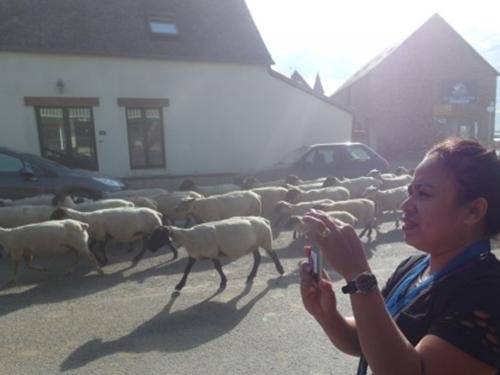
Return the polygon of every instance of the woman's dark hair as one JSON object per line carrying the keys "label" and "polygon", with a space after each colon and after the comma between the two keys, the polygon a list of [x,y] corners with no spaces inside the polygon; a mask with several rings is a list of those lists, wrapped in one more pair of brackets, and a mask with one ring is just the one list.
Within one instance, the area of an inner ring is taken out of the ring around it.
{"label": "woman's dark hair", "polygon": [[489,150],[482,146],[479,142],[471,140],[465,140],[457,138],[450,138],[435,145],[427,152],[426,157],[437,157],[452,174],[458,183],[459,187],[458,199],[461,204],[469,202],[481,197],[487,200],[488,206],[485,223],[485,234],[489,237],[494,236],[500,233],[500,161],[496,154],[495,150]]}

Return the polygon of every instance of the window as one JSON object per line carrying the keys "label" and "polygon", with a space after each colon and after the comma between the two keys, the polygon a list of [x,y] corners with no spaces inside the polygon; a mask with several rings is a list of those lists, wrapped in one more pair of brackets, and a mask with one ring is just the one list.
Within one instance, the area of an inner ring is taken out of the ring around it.
{"label": "window", "polygon": [[177,25],[173,21],[171,17],[150,17],[148,21],[150,31],[153,35],[162,36],[178,36],[178,30]]}
{"label": "window", "polygon": [[369,154],[364,148],[360,147],[351,147],[353,146],[347,148],[350,156],[352,160],[362,161],[366,161],[371,159],[371,158]]}
{"label": "window", "polygon": [[165,168],[165,158],[163,129],[162,112],[161,108],[126,108],[130,163],[132,169],[161,168]]}
{"label": "window", "polygon": [[23,164],[21,160],[16,158],[9,155],[3,154],[0,153],[0,173],[17,173],[23,168]]}
{"label": "window", "polygon": [[83,107],[36,107],[41,150],[42,156],[70,167],[81,168],[93,170],[97,170],[97,159],[92,109]]}

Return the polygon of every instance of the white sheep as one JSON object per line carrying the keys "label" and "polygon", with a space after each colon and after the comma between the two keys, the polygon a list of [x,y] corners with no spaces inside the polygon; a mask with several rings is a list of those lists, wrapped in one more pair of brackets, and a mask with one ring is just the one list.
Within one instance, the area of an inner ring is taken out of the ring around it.
{"label": "white sheep", "polygon": [[16,205],[12,206],[0,207],[0,227],[11,228],[45,221],[49,220],[50,216],[54,210],[54,206],[32,205],[20,206]]}
{"label": "white sheep", "polygon": [[329,204],[323,204],[313,207],[326,212],[331,211],[346,211],[356,217],[358,226],[364,228],[359,236],[362,237],[366,233],[369,238],[371,236],[375,218],[375,204],[372,200],[363,198],[359,198],[336,202]]}
{"label": "white sheep", "polygon": [[152,233],[148,242],[148,247],[154,251],[168,241],[176,246],[184,246],[189,256],[188,261],[181,280],[174,289],[180,290],[184,287],[189,273],[196,260],[203,259],[211,259],[221,279],[220,289],[224,289],[228,280],[222,270],[220,259],[226,257],[234,260],[252,252],[254,257],[254,263],[251,271],[247,278],[247,282],[252,282],[257,272],[260,262],[261,256],[259,252],[259,247],[263,248],[272,259],[278,272],[284,274],[283,268],[276,253],[272,250],[272,232],[269,221],[265,218],[253,216],[233,217],[228,219],[200,224],[184,229],[171,226],[158,228]]}
{"label": "white sheep", "polygon": [[[408,195],[408,191],[406,186],[403,186],[391,189],[384,190],[380,190],[376,187],[372,186],[366,189],[363,195],[367,198],[373,200],[376,205],[376,214],[377,220],[384,211],[391,211],[394,215],[398,209],[399,211],[403,201],[407,199]],[[396,215],[395,222],[395,226],[399,228],[399,215]]]}
{"label": "white sheep", "polygon": [[[285,225],[285,229],[293,229],[293,237],[294,241],[297,237],[302,237],[311,230],[310,226],[303,220],[303,216],[292,216]],[[338,220],[344,223],[352,226],[356,226],[358,220],[355,216],[346,211],[328,211],[330,212],[325,212],[326,216],[332,219]]]}
{"label": "white sheep", "polygon": [[83,212],[88,212],[105,209],[111,208],[130,207],[134,207],[134,203],[128,201],[123,199],[114,199],[90,200],[86,200],[81,203],[74,203],[70,196],[64,195],[56,195],[52,202],[54,206],[60,207],[64,207],[69,208]]}
{"label": "white sheep", "polygon": [[163,224],[174,224],[178,220],[187,220],[186,227],[189,219],[185,213],[177,213],[176,209],[183,200],[194,198],[205,198],[200,194],[193,191],[176,191],[168,193],[157,195],[151,198],[156,202],[158,206],[157,210],[163,214]]}
{"label": "white sheep", "polygon": [[181,202],[176,209],[177,214],[183,214],[192,216],[197,223],[227,219],[234,216],[257,216],[261,215],[261,199],[259,195],[251,191],[237,191],[224,194],[201,198],[190,198]]}
{"label": "white sheep", "polygon": [[241,190],[241,187],[235,184],[228,184],[208,185],[204,185],[204,186],[196,184],[193,180],[187,179],[181,183],[178,190],[185,191],[195,191],[205,196],[208,196],[224,194],[230,192]]}
{"label": "white sheep", "polygon": [[292,216],[298,216],[303,215],[311,209],[317,206],[322,205],[329,205],[334,203],[334,201],[329,199],[321,199],[321,200],[306,202],[300,202],[295,204],[285,201],[281,201],[276,204],[274,210],[275,221],[273,222],[273,226],[276,227],[282,222]]}
{"label": "white sheep", "polygon": [[262,187],[251,189],[251,191],[258,194],[261,198],[262,210],[261,216],[270,219],[272,218],[274,208],[279,201],[286,200],[285,198],[288,192],[287,188],[276,186],[270,186],[268,187]]}
{"label": "white sheep", "polygon": [[110,239],[123,243],[131,243],[137,240],[141,239],[143,243],[141,252],[134,258],[134,262],[138,262],[146,251],[145,242],[146,237],[157,227],[162,225],[161,213],[148,208],[126,207],[99,210],[90,212],[81,212],[67,208],[58,208],[52,214],[51,219],[62,219],[67,218],[74,219],[89,224],[89,233],[91,244],[98,243],[103,257],[101,261],[102,266],[108,262],[105,250],[106,243]]}
{"label": "white sheep", "polygon": [[23,258],[28,268],[39,270],[46,270],[32,265],[32,261],[34,257],[44,257],[60,255],[72,252],[75,256],[75,260],[68,269],[67,273],[71,272],[78,262],[80,254],[86,256],[101,275],[103,273],[99,266],[95,257],[90,251],[87,244],[89,236],[87,232],[89,225],[81,222],[69,219],[69,220],[48,221],[46,222],[26,225],[13,228],[0,228],[0,244],[6,252],[11,257],[13,265],[13,275],[8,284],[15,282],[19,264]]}
{"label": "white sheep", "polygon": [[324,187],[333,186],[341,186],[346,188],[349,190],[351,198],[360,198],[367,187],[372,185],[378,187],[382,185],[382,181],[376,178],[372,177],[363,176],[355,178],[349,179],[345,179],[341,180],[335,177],[330,177],[325,178],[327,179],[324,182]]}
{"label": "white sheep", "polygon": [[168,190],[160,188],[144,188],[142,189],[128,189],[112,192],[108,192],[104,193],[104,197],[109,198],[124,198],[137,196],[142,197],[146,197],[150,198],[157,195],[163,194],[167,194]]}
{"label": "white sheep", "polygon": [[412,182],[413,177],[409,174],[389,176],[385,176],[376,170],[369,171],[373,177],[378,179],[382,181],[382,185],[378,187],[382,190],[386,190],[402,186],[405,186]]}
{"label": "white sheep", "polygon": [[307,190],[303,190],[296,186],[290,188],[284,200],[293,203],[312,201],[323,199],[330,199],[336,201],[345,200],[350,198],[350,193],[348,189],[344,187],[338,186],[334,186],[330,187]]}
{"label": "white sheep", "polygon": [[140,207],[149,208],[156,211],[158,210],[158,204],[155,200],[150,197],[140,196],[130,196],[126,197],[120,198],[124,200],[132,203],[134,207]]}

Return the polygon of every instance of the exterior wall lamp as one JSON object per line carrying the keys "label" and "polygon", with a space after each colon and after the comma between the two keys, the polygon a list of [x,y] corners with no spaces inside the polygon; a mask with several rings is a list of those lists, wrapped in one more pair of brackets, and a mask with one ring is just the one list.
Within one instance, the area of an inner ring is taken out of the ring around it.
{"label": "exterior wall lamp", "polygon": [[56,87],[58,92],[61,94],[63,93],[65,88],[65,84],[61,77],[59,78],[56,83]]}

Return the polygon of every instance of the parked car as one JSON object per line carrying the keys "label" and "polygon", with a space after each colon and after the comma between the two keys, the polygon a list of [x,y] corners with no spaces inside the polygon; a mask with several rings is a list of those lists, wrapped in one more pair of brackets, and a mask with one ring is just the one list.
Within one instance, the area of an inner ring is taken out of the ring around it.
{"label": "parked car", "polygon": [[0,147],[0,198],[9,199],[17,199],[42,194],[61,192],[65,192],[75,197],[87,197],[96,199],[102,197],[103,192],[108,192],[121,190],[126,186],[118,179],[88,170],[69,168],[50,160],[31,154],[17,151],[4,147]]}
{"label": "parked car", "polygon": [[352,143],[338,143],[318,144],[301,147],[289,153],[272,168],[254,174],[260,181],[266,181],[283,178],[291,174],[295,175],[305,180],[318,178],[327,176],[346,177],[350,178],[365,175],[372,169],[377,169],[383,172],[388,172],[390,167],[388,161],[381,156],[367,145],[360,143]]}

